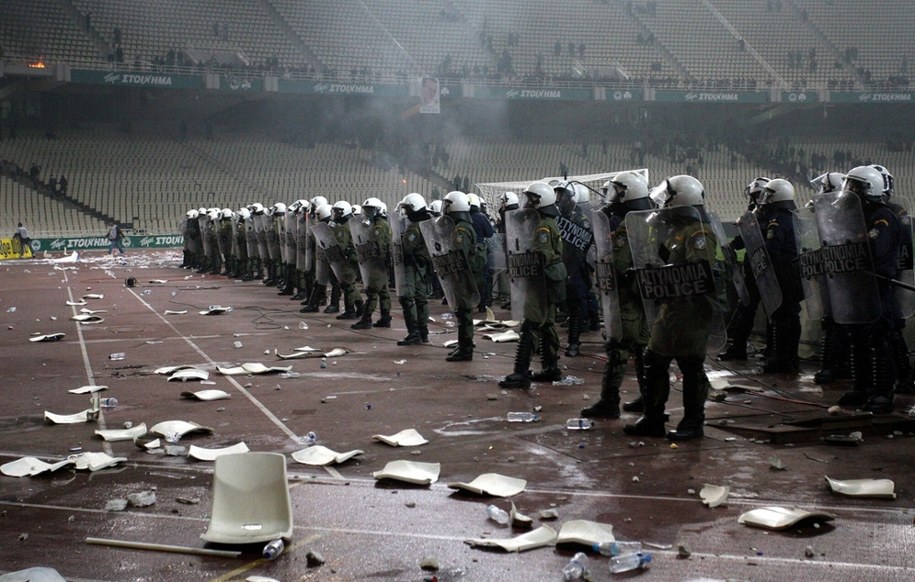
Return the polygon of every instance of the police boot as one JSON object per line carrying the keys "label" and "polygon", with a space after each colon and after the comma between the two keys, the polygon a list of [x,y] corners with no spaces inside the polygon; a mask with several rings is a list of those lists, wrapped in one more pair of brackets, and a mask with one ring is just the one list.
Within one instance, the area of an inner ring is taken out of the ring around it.
{"label": "police boot", "polygon": [[582,316],[580,308],[577,300],[575,305],[570,306],[568,321],[568,344],[564,354],[569,357],[577,357],[580,353],[580,334],[582,326]]}
{"label": "police boot", "polygon": [[339,306],[341,297],[341,293],[339,285],[332,285],[331,290],[331,294],[328,306],[324,309],[324,313],[339,313]]}
{"label": "police boot", "polygon": [[553,382],[562,380],[562,373],[558,365],[559,357],[558,353],[559,349],[559,339],[554,327],[550,327],[548,330],[540,329],[540,355],[542,367],[541,371],[534,373],[531,378],[533,382]]}
{"label": "police boot", "polygon": [[390,328],[392,319],[391,316],[390,311],[382,310],[380,316],[379,320],[373,323],[373,327],[380,328]]}
{"label": "police boot", "polygon": [[534,342],[531,326],[528,322],[523,322],[522,328],[516,353],[513,372],[504,379],[498,383],[501,388],[515,388],[526,389],[530,387],[531,383],[530,365],[532,357]]}
{"label": "police boot", "polygon": [[852,382],[852,390],[844,393],[838,400],[838,404],[842,406],[860,406],[867,402],[869,389],[868,385],[871,379],[869,351],[869,345],[866,337],[850,337],[849,354]]}
{"label": "police boot", "polygon": [[301,270],[295,269],[295,281],[294,286],[295,292],[290,299],[293,300],[302,300],[307,297],[306,293],[305,276]]}
{"label": "police boot", "polygon": [[189,264],[189,253],[187,250],[183,250],[182,254],[183,258],[182,263],[179,268],[186,268]]}
{"label": "police boot", "polygon": [[871,338],[870,363],[871,388],[866,402],[863,407],[864,410],[876,414],[892,413],[894,405],[893,385],[895,377],[890,343],[885,335],[880,336]]}
{"label": "police boot", "polygon": [[915,392],[915,382],[913,382],[912,370],[907,345],[901,329],[894,329],[890,336],[891,348],[893,356],[893,362],[896,373],[896,378],[895,393],[910,393]]}
{"label": "police boot", "polygon": [[620,417],[620,398],[619,389],[623,379],[627,362],[623,355],[622,347],[616,345],[607,350],[608,359],[602,377],[600,400],[593,405],[581,410],[580,415],[585,418],[603,418],[614,419]]}
{"label": "police boot", "polygon": [[639,395],[636,399],[623,403],[622,410],[629,412],[644,412],[644,396],[646,388],[645,367],[645,353],[646,347],[642,345],[636,345],[632,351],[632,355],[635,366],[637,380],[639,388]]}
{"label": "police boot", "polygon": [[828,384],[838,379],[849,378],[850,374],[847,333],[828,316],[823,316],[822,321],[822,336],[818,352],[822,368],[814,374],[814,384]]}
{"label": "police boot", "polygon": [[276,281],[276,266],[275,261],[269,259],[265,261],[265,278],[261,283],[266,286],[274,285]]}
{"label": "police boot", "polygon": [[372,329],[372,324],[371,313],[364,305],[362,309],[357,309],[356,313],[360,316],[360,320],[350,326],[353,329]]}
{"label": "police boot", "polygon": [[418,324],[418,331],[420,338],[421,343],[425,344],[429,344],[429,334],[427,324],[424,322]]}
{"label": "police boot", "polygon": [[205,255],[201,257],[198,267],[196,271],[198,273],[205,273],[209,268],[209,260]]}
{"label": "police boot", "polygon": [[292,296],[294,292],[294,281],[295,283],[294,271],[289,264],[284,264],[282,268],[283,270],[283,274],[281,284],[282,284],[281,289],[277,294],[283,296]]}
{"label": "police boot", "polygon": [[300,311],[304,313],[314,313],[319,311],[319,306],[323,303],[326,298],[326,286],[315,284],[312,289],[312,292],[307,303]]}
{"label": "police boot", "polygon": [[796,349],[797,344],[793,342],[793,331],[790,324],[783,322],[774,322],[771,324],[772,330],[772,347],[771,354],[764,362],[762,369],[762,373],[777,373],[796,374],[798,371],[798,366]]}
{"label": "police boot", "polygon": [[[339,320],[352,320],[359,319],[362,313],[364,305],[361,300],[356,301],[355,304],[346,304],[346,294],[344,297],[344,312],[335,317]],[[367,329],[371,327],[371,320],[369,318]]]}
{"label": "police boot", "polygon": [[461,344],[446,357],[446,361],[451,362],[472,361],[473,357],[473,347],[472,343],[465,342]]}
{"label": "police boot", "polygon": [[687,361],[678,360],[683,377],[682,384],[683,388],[682,393],[684,408],[684,416],[678,424],[676,430],[668,431],[666,435],[667,439],[673,441],[682,441],[704,437],[704,408],[708,393],[709,383],[703,369],[703,357],[691,358]]}
{"label": "police boot", "polygon": [[422,343],[419,333],[419,328],[414,311],[410,307],[410,301],[402,299],[400,302],[403,309],[402,313],[408,334],[404,339],[397,342],[398,346],[418,345]]}
{"label": "police boot", "polygon": [[254,271],[252,277],[254,279],[261,280],[263,276],[262,263],[261,259],[259,258],[253,259],[254,263]]}

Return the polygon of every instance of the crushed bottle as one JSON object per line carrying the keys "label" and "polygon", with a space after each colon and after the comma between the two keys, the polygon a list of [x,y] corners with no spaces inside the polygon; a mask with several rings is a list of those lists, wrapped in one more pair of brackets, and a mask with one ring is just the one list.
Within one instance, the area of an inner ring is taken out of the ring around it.
{"label": "crushed bottle", "polygon": [[589,430],[594,427],[594,422],[592,420],[585,418],[572,418],[567,420],[566,425],[566,430]]}
{"label": "crushed bottle", "polygon": [[317,439],[316,432],[310,431],[305,435],[298,438],[299,442],[303,445],[307,446],[311,446],[315,444]]}
{"label": "crushed bottle", "polygon": [[508,513],[504,510],[493,504],[491,504],[486,507],[486,513],[488,518],[500,524],[504,525],[509,523],[510,517]]}
{"label": "crushed bottle", "polygon": [[527,412],[524,411],[520,412],[509,412],[507,415],[507,422],[539,422],[541,418],[539,414],[536,414],[532,412]]}
{"label": "crushed bottle", "polygon": [[582,552],[577,552],[573,557],[562,569],[563,580],[568,581],[582,580],[589,576],[589,560],[586,554]]}
{"label": "crushed bottle", "polygon": [[117,352],[109,355],[109,359],[115,361],[123,360],[126,358],[126,354],[122,352]]}
{"label": "crushed bottle", "polygon": [[597,543],[592,545],[592,550],[606,556],[617,556],[642,552],[642,544],[638,541],[617,541]]}
{"label": "crushed bottle", "polygon": [[281,555],[285,548],[284,543],[282,539],[277,539],[268,543],[264,548],[262,554],[265,559],[270,560],[274,560]]}
{"label": "crushed bottle", "polygon": [[623,573],[638,569],[646,568],[652,559],[652,553],[645,553],[639,552],[632,554],[627,554],[611,557],[609,569],[611,573]]}

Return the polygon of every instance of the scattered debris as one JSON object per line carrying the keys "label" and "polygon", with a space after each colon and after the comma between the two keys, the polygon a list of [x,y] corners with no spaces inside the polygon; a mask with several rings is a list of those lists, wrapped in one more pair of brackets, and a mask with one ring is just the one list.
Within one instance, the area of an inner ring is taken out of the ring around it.
{"label": "scattered debris", "polygon": [[682,559],[686,559],[690,557],[691,553],[690,549],[686,545],[682,544],[678,544],[677,549],[677,558]]}
{"label": "scattered debris", "polygon": [[77,388],[68,390],[69,393],[76,394],[83,394],[92,393],[108,389],[108,385],[88,385]]}
{"label": "scattered debris", "polygon": [[138,438],[142,437],[147,434],[147,427],[144,422],[134,427],[122,429],[95,430],[95,435],[102,437],[105,441],[114,442],[129,440],[134,441]]}
{"label": "scattered debris", "polygon": [[564,523],[559,531],[556,543],[561,544],[572,543],[584,545],[589,548],[607,542],[614,542],[613,525],[586,520],[571,520]]}
{"label": "scattered debris", "polygon": [[496,473],[486,473],[479,476],[469,483],[458,482],[448,484],[448,488],[465,490],[480,495],[489,495],[497,497],[510,497],[522,492],[526,486],[526,480],[504,476]]}
{"label": "scattered debris", "polygon": [[107,502],[105,508],[106,511],[114,512],[123,511],[125,510],[128,504],[127,499],[112,499]]}
{"label": "scattered debris", "polygon": [[544,521],[551,520],[555,520],[559,518],[558,510],[554,508],[550,508],[546,509],[539,510],[539,518]]}
{"label": "scattered debris", "polygon": [[133,507],[143,507],[150,506],[156,503],[156,498],[155,491],[150,490],[128,494],[127,497],[127,503]]}
{"label": "scattered debris", "polygon": [[226,399],[230,399],[231,395],[223,390],[213,389],[208,389],[195,392],[186,391],[181,393],[181,396],[186,399],[205,401],[210,401]]}
{"label": "scattered debris", "polygon": [[464,540],[465,543],[473,547],[500,548],[509,552],[519,552],[554,544],[557,538],[557,532],[548,526],[544,525],[532,531],[510,539],[495,539],[481,538]]}
{"label": "scattered debris", "polygon": [[894,482],[889,479],[867,479],[845,480],[837,480],[826,476],[825,478],[830,489],[835,493],[842,495],[853,497],[867,497],[874,498],[895,499],[896,495],[894,490],[895,486]]}
{"label": "scattered debris", "polygon": [[195,445],[191,445],[186,456],[203,461],[213,461],[217,458],[224,455],[231,454],[246,453],[250,450],[243,441],[232,446],[214,449],[199,447]]}
{"label": "scattered debris", "polygon": [[67,335],[64,333],[51,333],[53,334],[35,335],[29,338],[29,342],[53,342],[58,341]]}
{"label": "scattered debris", "polygon": [[702,489],[699,494],[702,502],[710,508],[713,508],[726,503],[729,493],[729,487],[709,484],[704,484]]}
{"label": "scattered debris", "polygon": [[80,412],[68,415],[63,415],[52,413],[48,411],[44,411],[44,419],[55,424],[71,424],[84,423],[88,422],[93,410],[87,409]]}
{"label": "scattered debris", "polygon": [[409,429],[405,429],[391,436],[377,434],[372,436],[373,439],[383,442],[391,446],[397,446],[410,447],[419,446],[430,442],[422,437],[416,429]]}
{"label": "scattered debris", "polygon": [[377,480],[386,479],[392,479],[420,485],[428,485],[436,482],[439,476],[441,465],[438,463],[426,463],[402,460],[388,462],[383,469],[372,473],[373,477]]}
{"label": "scattered debris", "polygon": [[787,468],[784,464],[779,458],[775,456],[771,456],[769,459],[770,466],[770,470],[783,471],[787,470]]}
{"label": "scattered debris", "polygon": [[810,512],[799,509],[789,509],[781,507],[773,506],[751,510],[740,515],[738,519],[739,524],[773,530],[783,530],[791,527],[803,521],[817,521],[817,526],[819,521],[831,521],[835,519],[835,515],[820,511]]}
{"label": "scattered debris", "polygon": [[189,380],[204,381],[209,378],[209,372],[195,368],[185,368],[175,372],[166,380],[170,382],[178,380],[184,382]]}
{"label": "scattered debris", "polygon": [[7,476],[16,477],[35,476],[47,472],[53,472],[65,466],[71,465],[76,462],[72,459],[68,458],[54,463],[47,463],[35,457],[23,457],[23,458],[3,464],[0,468],[0,473]]}
{"label": "scattered debris", "polygon": [[421,569],[425,571],[438,571],[440,567],[438,560],[433,557],[424,557],[420,564]]}
{"label": "scattered debris", "polygon": [[318,552],[312,550],[306,553],[306,562],[308,567],[315,567],[323,565],[325,562],[323,555]]}
{"label": "scattered debris", "polygon": [[275,373],[287,373],[291,371],[291,366],[285,367],[269,367],[259,363],[244,363],[239,366],[228,368],[217,366],[217,371],[224,375],[242,375],[251,374],[255,375]]}
{"label": "scattered debris", "polygon": [[321,445],[315,445],[293,453],[292,457],[296,462],[307,465],[316,466],[323,466],[331,464],[340,464],[356,456],[364,454],[363,450],[353,450],[343,453],[339,453]]}

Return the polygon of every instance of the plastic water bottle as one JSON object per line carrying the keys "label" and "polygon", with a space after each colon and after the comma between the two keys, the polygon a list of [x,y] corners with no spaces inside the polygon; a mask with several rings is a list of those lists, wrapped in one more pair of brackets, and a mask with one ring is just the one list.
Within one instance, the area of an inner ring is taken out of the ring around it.
{"label": "plastic water bottle", "polygon": [[282,539],[277,539],[268,543],[264,548],[262,553],[264,558],[268,560],[275,560],[284,551],[285,547],[284,543]]}
{"label": "plastic water bottle", "polygon": [[100,399],[100,406],[103,408],[114,408],[118,405],[118,400],[113,397],[108,397]]}
{"label": "plastic water bottle", "polygon": [[646,568],[652,559],[652,554],[639,552],[632,554],[627,554],[611,557],[610,562],[610,573],[621,573],[643,568]]}
{"label": "plastic water bottle", "polygon": [[500,508],[493,504],[491,504],[486,507],[486,511],[488,518],[500,524],[504,525],[509,523],[510,519],[509,514],[504,510]]}
{"label": "plastic water bottle", "polygon": [[592,549],[596,552],[606,556],[617,556],[642,552],[642,544],[638,541],[613,541],[611,542],[604,542],[597,544],[593,544]]}
{"label": "plastic water bottle", "polygon": [[585,418],[573,418],[567,420],[566,427],[567,430],[588,430],[594,427],[594,423],[592,420]]}
{"label": "plastic water bottle", "polygon": [[115,361],[124,360],[126,356],[125,353],[120,352],[116,352],[109,355],[109,359]]}
{"label": "plastic water bottle", "polygon": [[541,417],[537,414],[530,412],[509,412],[507,415],[508,422],[539,422]]}
{"label": "plastic water bottle", "polygon": [[584,553],[578,552],[573,557],[562,569],[563,580],[567,581],[582,580],[589,572],[589,559]]}
{"label": "plastic water bottle", "polygon": [[303,445],[310,446],[314,445],[316,442],[316,432],[310,431],[305,435],[301,437],[300,436],[300,440]]}
{"label": "plastic water bottle", "polygon": [[298,325],[299,329],[305,330],[309,329],[309,328],[306,322],[302,321],[300,321]]}

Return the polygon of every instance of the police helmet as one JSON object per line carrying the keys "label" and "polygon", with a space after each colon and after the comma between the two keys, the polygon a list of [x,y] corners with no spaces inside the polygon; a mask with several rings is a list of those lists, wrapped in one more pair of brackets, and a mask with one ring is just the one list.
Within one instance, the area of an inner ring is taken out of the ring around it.
{"label": "police helmet", "polygon": [[505,192],[500,195],[500,201],[503,208],[512,205],[519,205],[519,200],[518,195],[514,192]]}
{"label": "police helmet", "polygon": [[823,194],[841,190],[845,175],[837,172],[828,172],[817,177],[810,181],[811,185],[818,189],[817,194]]}
{"label": "police helmet", "polygon": [[893,195],[894,189],[894,178],[884,166],[876,164],[872,164],[871,167],[878,171],[884,179],[884,195],[889,198]]}
{"label": "police helmet", "polygon": [[849,191],[859,196],[863,196],[865,200],[874,201],[878,201],[882,199],[884,195],[884,178],[879,171],[870,166],[859,166],[847,172],[843,186],[843,190]]}
{"label": "police helmet", "polygon": [[435,200],[430,203],[429,208],[430,213],[436,216],[441,216],[443,207],[444,205],[443,201],[439,199],[440,200]]}
{"label": "police helmet", "polygon": [[250,211],[246,208],[242,207],[236,214],[236,216],[240,217],[241,219],[246,220],[250,217]]}
{"label": "police helmet", "polygon": [[330,204],[325,203],[317,207],[315,212],[318,219],[321,220],[328,220],[331,216],[334,209]]}
{"label": "police helmet", "polygon": [[528,198],[528,206],[535,208],[543,208],[555,204],[556,200],[556,194],[554,188],[545,182],[533,182],[527,187],[523,193]]}
{"label": "police helmet", "polygon": [[186,217],[190,219],[194,219],[198,217],[199,213],[196,209],[191,209],[186,213]]}
{"label": "police helmet", "polygon": [[702,183],[694,177],[687,175],[676,175],[667,179],[651,191],[649,195],[661,208],[681,206],[704,206],[705,191]]}
{"label": "police helmet", "polygon": [[469,212],[470,206],[468,195],[459,191],[452,191],[446,195],[443,201],[442,210],[445,213],[460,212]]}
{"label": "police helmet", "polygon": [[329,204],[328,200],[323,196],[315,196],[311,198],[311,208],[315,210],[321,206],[325,204]]}
{"label": "police helmet", "polygon": [[762,194],[765,187],[771,180],[767,177],[757,177],[746,186],[745,191],[745,195],[751,202],[760,203],[760,195]]}
{"label": "police helmet", "polygon": [[622,203],[627,203],[643,199],[648,198],[649,193],[647,180],[642,174],[629,171],[618,173],[612,180],[607,182],[604,186],[609,197],[607,201],[609,203],[617,202]]}
{"label": "police helmet", "polygon": [[792,201],[795,199],[795,190],[793,186],[789,181],[779,178],[773,179],[766,183],[763,189],[763,193],[759,200],[759,204],[768,204],[777,202]]}
{"label": "police helmet", "polygon": [[481,201],[478,195],[474,193],[469,193],[467,194],[470,207],[472,208],[476,207],[477,209],[481,209]]}
{"label": "police helmet", "polygon": [[410,193],[405,196],[398,206],[413,212],[418,212],[427,208],[426,202],[423,196],[418,193]]}
{"label": "police helmet", "polygon": [[230,219],[235,214],[232,210],[228,208],[224,208],[221,212],[221,217],[224,219]]}

